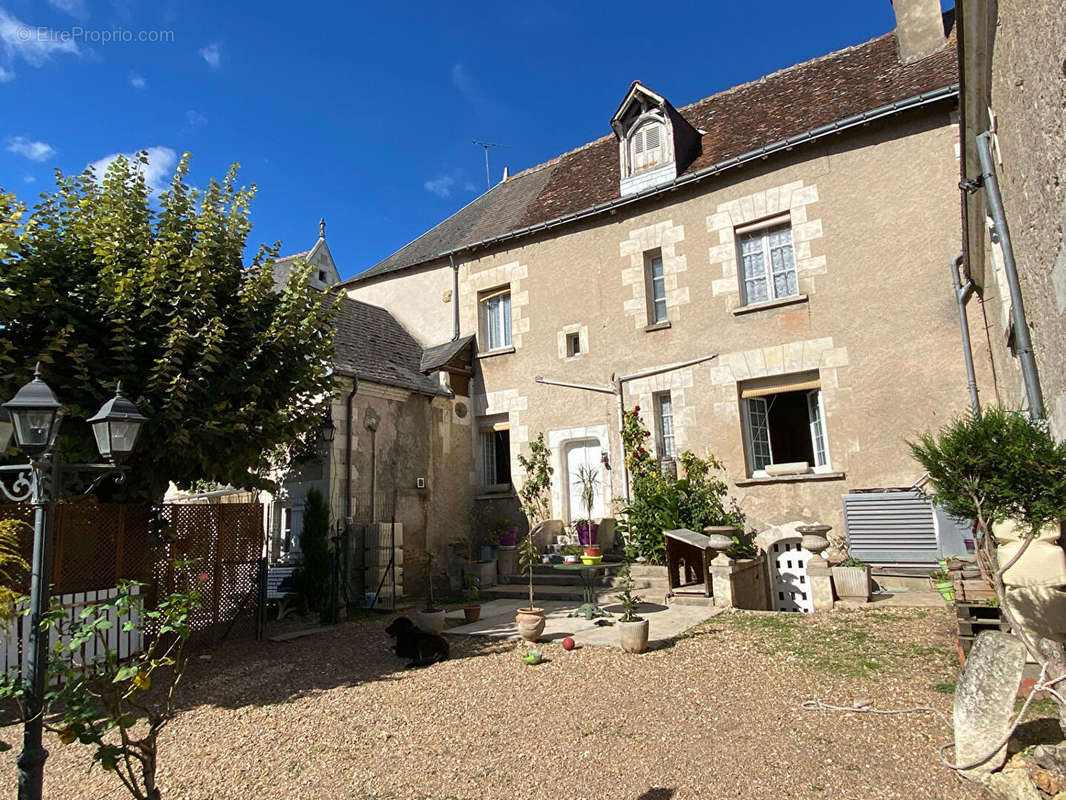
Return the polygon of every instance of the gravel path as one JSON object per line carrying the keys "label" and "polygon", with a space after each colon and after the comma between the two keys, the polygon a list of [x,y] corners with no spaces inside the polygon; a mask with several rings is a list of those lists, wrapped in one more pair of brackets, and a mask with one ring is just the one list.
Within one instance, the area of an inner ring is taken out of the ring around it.
{"label": "gravel path", "polygon": [[[533,668],[520,663],[513,644],[453,636],[451,661],[411,672],[386,650],[385,619],[348,623],[322,634],[285,643],[230,644],[194,664],[180,693],[185,710],[163,735],[159,780],[167,800],[385,798],[567,798],[642,800],[707,798],[977,798],[983,795],[937,763],[936,748],[951,737],[944,723],[928,714],[900,717],[804,712],[799,705],[812,697],[843,705],[863,697],[881,709],[932,705],[950,714],[951,696],[933,688],[957,677],[949,652],[951,620],[946,610],[896,609],[885,611],[841,611],[815,616],[728,614],[714,619],[670,647],[635,657],[607,647],[583,647],[567,654],[557,643],[544,646],[548,661]],[[49,735],[45,796],[65,800],[124,797],[114,776],[88,769],[88,748],[61,745]],[[11,788],[16,776],[11,752],[4,757]]]}

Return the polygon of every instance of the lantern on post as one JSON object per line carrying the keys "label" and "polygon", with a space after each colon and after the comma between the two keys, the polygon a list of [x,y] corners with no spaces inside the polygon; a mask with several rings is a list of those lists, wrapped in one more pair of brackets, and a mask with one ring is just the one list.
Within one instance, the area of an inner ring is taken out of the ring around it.
{"label": "lantern on post", "polygon": [[115,396],[106,402],[95,415],[86,421],[92,425],[98,449],[103,458],[114,463],[123,461],[134,448],[141,426],[147,419],[144,415],[140,414],[135,405],[123,395],[120,381],[117,386]]}

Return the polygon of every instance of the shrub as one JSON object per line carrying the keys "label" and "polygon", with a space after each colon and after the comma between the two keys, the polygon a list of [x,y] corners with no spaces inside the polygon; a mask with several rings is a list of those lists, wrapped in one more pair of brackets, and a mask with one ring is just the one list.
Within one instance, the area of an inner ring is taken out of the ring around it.
{"label": "shrub", "polygon": [[300,535],[300,543],[302,558],[301,564],[294,573],[293,578],[296,589],[306,600],[309,609],[313,611],[324,611],[328,599],[331,568],[331,556],[329,546],[329,512],[321,492],[316,489],[310,489],[306,496],[302,531]]}

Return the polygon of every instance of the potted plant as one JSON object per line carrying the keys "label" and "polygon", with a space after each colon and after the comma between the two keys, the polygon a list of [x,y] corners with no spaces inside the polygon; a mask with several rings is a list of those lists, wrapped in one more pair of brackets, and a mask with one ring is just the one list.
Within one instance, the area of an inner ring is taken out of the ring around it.
{"label": "potted plant", "polygon": [[497,525],[498,544],[501,549],[508,548],[515,548],[517,545],[517,539],[519,532],[519,526],[510,524],[507,520],[501,520]]}
{"label": "potted plant", "polygon": [[865,603],[869,600],[871,588],[870,575],[870,566],[861,560],[849,557],[832,567],[832,579],[838,597],[842,600],[858,600]]}
{"label": "potted plant", "polygon": [[466,622],[470,623],[478,621],[480,617],[481,605],[479,600],[480,594],[480,581],[477,576],[469,575],[465,577],[464,586],[464,597],[466,601],[463,607],[464,614]]}
{"label": "potted plant", "polygon": [[445,610],[435,607],[433,589],[433,571],[436,561],[436,554],[432,551],[427,551],[425,558],[425,571],[427,579],[427,604],[423,609],[416,612],[415,622],[418,628],[428,633],[439,634],[443,631],[445,624]]}
{"label": "potted plant", "polygon": [[487,562],[495,560],[497,556],[496,549],[500,539],[500,528],[496,526],[484,533],[480,547],[479,558],[480,562]]}
{"label": "potted plant", "polygon": [[583,553],[583,549],[581,546],[574,544],[567,544],[562,548],[561,553],[564,563],[569,564],[576,564],[580,562],[580,557]]}
{"label": "potted plant", "polygon": [[930,574],[930,580],[937,592],[941,595],[943,599],[949,602],[953,602],[955,598],[954,587],[953,581],[949,573],[943,570],[936,570]]}
{"label": "potted plant", "polygon": [[581,486],[581,501],[587,517],[574,523],[580,544],[585,547],[585,556],[600,556],[600,547],[596,542],[597,526],[592,520],[592,513],[598,487],[599,471],[595,466],[583,465],[579,467],[577,478]]}
{"label": "potted plant", "polygon": [[649,632],[649,621],[636,615],[636,611],[643,598],[632,594],[633,583],[628,560],[622,570],[625,582],[623,591],[616,596],[623,608],[623,613],[618,623],[621,647],[625,652],[634,653],[641,653],[647,649]]}
{"label": "potted plant", "polygon": [[543,632],[546,622],[543,610],[534,606],[534,589],[533,582],[534,566],[540,562],[539,554],[530,533],[523,540],[519,548],[520,568],[528,576],[529,606],[518,610],[516,617],[516,624],[522,638],[534,643]]}

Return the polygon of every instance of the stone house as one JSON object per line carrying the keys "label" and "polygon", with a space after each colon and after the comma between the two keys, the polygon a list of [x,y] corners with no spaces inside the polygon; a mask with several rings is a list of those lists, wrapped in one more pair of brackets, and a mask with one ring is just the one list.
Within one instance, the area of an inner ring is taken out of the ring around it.
{"label": "stone house", "polygon": [[[1060,2],[1005,0],[995,3],[966,0],[959,3],[960,131],[962,150],[964,274],[977,289],[969,303],[980,308],[980,324],[968,336],[975,361],[989,365],[987,381],[978,381],[982,404],[1046,411],[1054,436],[1066,439],[1066,248],[1066,40],[1066,16]],[[994,221],[988,182],[980,180],[984,171],[979,158],[978,137],[986,132],[1011,246],[1009,255],[1002,235],[993,236]],[[1017,273],[1017,295],[1012,296],[1009,272]],[[1025,374],[1027,360],[1032,366],[1028,386]]]}
{"label": "stone house", "polygon": [[[667,460],[686,450],[718,458],[750,524],[756,531],[818,520],[844,531],[842,496],[859,490],[910,487],[922,474],[909,455],[906,438],[941,425],[967,409],[967,375],[959,351],[958,316],[945,273],[958,249],[958,83],[953,14],[941,15],[937,0],[896,0],[896,31],[677,108],[660,92],[634,81],[616,109],[600,109],[610,134],[507,179],[382,262],[341,284],[350,297],[386,309],[425,349],[474,338],[471,378],[454,385],[452,454],[470,454],[452,472],[468,485],[474,509],[492,518],[516,508],[513,485],[522,479],[516,457],[543,431],[555,458],[554,515],[567,521],[581,516],[577,475],[583,465],[597,469],[594,516],[608,516],[627,490],[619,427],[621,409],[640,408],[660,456]],[[980,311],[968,308],[975,329]]]}

